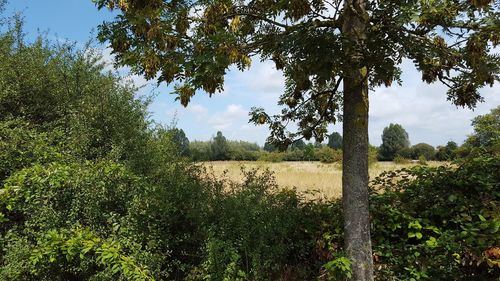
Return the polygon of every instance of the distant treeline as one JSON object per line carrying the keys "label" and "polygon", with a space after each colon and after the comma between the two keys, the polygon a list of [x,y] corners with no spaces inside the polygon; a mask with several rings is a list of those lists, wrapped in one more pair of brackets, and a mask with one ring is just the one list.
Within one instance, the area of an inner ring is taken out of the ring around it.
{"label": "distant treeline", "polygon": [[[320,161],[326,163],[342,162],[342,136],[337,132],[333,132],[329,137],[327,143],[309,143],[299,140],[291,144],[286,150],[282,151],[270,142],[266,142],[262,147],[255,143],[239,140],[227,140],[220,130],[210,141],[189,141],[182,129],[174,128],[170,129],[179,148],[180,154],[194,161],[223,161],[227,160],[244,161],[265,161],[270,162],[293,161]],[[410,145],[409,136],[405,129],[399,124],[391,124],[384,129],[382,136],[382,144],[378,147],[370,145],[369,160],[372,163],[376,161],[405,161],[409,160],[430,161],[450,161],[467,156],[473,148],[481,146],[486,134],[487,129],[481,131],[481,127],[488,128],[489,120],[498,115],[498,109],[494,109],[490,114],[476,117],[472,122],[476,130],[475,134],[469,136],[463,144],[459,146],[455,141],[449,141],[445,144],[435,147],[426,143],[421,143]]]}

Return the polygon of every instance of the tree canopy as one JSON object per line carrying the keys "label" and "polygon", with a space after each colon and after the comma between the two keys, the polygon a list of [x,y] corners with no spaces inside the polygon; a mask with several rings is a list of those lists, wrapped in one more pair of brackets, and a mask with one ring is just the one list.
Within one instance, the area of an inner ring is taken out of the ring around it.
{"label": "tree canopy", "polygon": [[229,147],[226,139],[223,135],[222,132],[218,131],[216,135],[213,139],[211,143],[211,153],[214,160],[228,160],[229,158]]}
{"label": "tree canopy", "polygon": [[[198,89],[211,95],[223,89],[224,77],[232,64],[242,71],[249,67],[254,56],[274,61],[276,68],[283,71],[286,79],[286,89],[278,103],[285,107],[279,116],[269,116],[260,108],[255,108],[252,120],[257,123],[268,123],[272,132],[272,138],[290,144],[294,138],[301,136],[323,140],[327,124],[336,121],[341,104],[339,96],[339,86],[349,69],[366,67],[366,75],[372,87],[400,82],[400,64],[404,58],[411,59],[422,74],[422,79],[428,83],[439,81],[449,86],[448,99],[459,106],[474,106],[481,98],[477,90],[486,85],[492,85],[498,78],[500,57],[490,52],[500,42],[499,11],[493,1],[423,1],[362,1],[350,8],[341,0],[295,1],[230,1],[226,0],[206,1],[170,1],[94,0],[99,8],[107,7],[120,12],[114,21],[105,23],[100,27],[99,38],[110,43],[119,65],[127,65],[147,78],[169,83],[176,81],[176,92],[182,104],[186,106]],[[341,26],[346,22],[346,10],[355,9],[360,3],[365,6],[361,14],[356,15],[366,22],[360,42],[354,42],[345,36]],[[298,122],[298,132],[287,132],[285,124],[291,121]],[[352,58],[345,52],[353,48],[359,51],[358,57]]]}
{"label": "tree canopy", "polygon": [[393,160],[396,154],[400,151],[405,148],[409,148],[410,143],[408,134],[404,128],[399,124],[392,124],[392,122],[389,126],[384,128],[382,136],[382,143],[379,150],[380,160]]}
{"label": "tree canopy", "polygon": [[328,140],[328,147],[335,149],[342,149],[342,144],[343,140],[341,134],[337,132],[333,132],[333,133],[329,135]]}

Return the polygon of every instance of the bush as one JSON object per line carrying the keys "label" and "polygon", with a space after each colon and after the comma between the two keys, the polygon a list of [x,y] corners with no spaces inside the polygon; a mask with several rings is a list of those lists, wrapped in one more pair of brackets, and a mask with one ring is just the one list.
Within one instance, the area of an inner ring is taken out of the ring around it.
{"label": "bush", "polygon": [[282,162],[284,158],[285,154],[281,152],[261,152],[260,157],[259,155],[258,161],[271,162]]}
{"label": "bush", "polygon": [[372,183],[373,191],[370,198],[372,219],[373,249],[377,271],[377,280],[409,280],[413,279],[452,280],[496,280],[500,274],[500,257],[494,254],[500,242],[499,230],[500,220],[500,196],[498,190],[500,158],[485,154],[460,163],[460,167],[449,166],[431,167],[421,166],[383,174]]}
{"label": "bush", "polygon": [[322,163],[340,163],[342,160],[342,151],[340,150],[336,150],[326,146],[317,150],[316,153],[318,155],[319,159]]}
{"label": "bush", "polygon": [[297,280],[312,280],[316,275],[323,261],[317,257],[317,239],[321,238],[323,233],[341,227],[340,212],[340,205],[331,202],[307,201],[299,194],[292,190],[279,190],[270,173],[251,170],[244,172],[244,179],[242,185],[230,184],[218,196],[214,196],[210,204],[213,209],[212,216],[208,218],[210,225],[205,257],[203,264],[202,276],[209,276],[207,280],[221,280],[229,273],[239,276],[246,276],[245,280],[284,280],[284,275],[289,274]]}
{"label": "bush", "polygon": [[18,119],[19,120],[0,121],[0,184],[15,171],[28,167],[34,164],[42,164],[63,159],[63,156],[70,158],[70,156],[62,153],[63,149],[60,147],[56,136],[61,134],[61,132],[45,133],[41,133],[36,130],[26,122]]}
{"label": "bush", "polygon": [[393,160],[394,163],[397,164],[409,164],[410,162],[411,161],[403,157],[398,155],[399,156],[396,156]]}
{"label": "bush", "polygon": [[[120,222],[119,218],[126,215],[131,201],[142,189],[140,181],[123,166],[112,162],[102,162],[96,163],[88,162],[86,163],[52,163],[45,166],[38,164],[15,173],[5,180],[0,197],[0,209],[3,219],[0,229],[1,236],[5,238],[0,241],[3,256],[11,257],[7,260],[1,260],[0,269],[5,280],[13,280],[17,276],[26,276],[27,280],[54,279],[64,276],[69,279],[87,279],[100,274],[104,268],[92,267],[89,263],[99,262],[109,266],[110,260],[94,257],[84,258],[91,249],[99,256],[114,246],[119,253],[121,248],[111,236],[116,232]],[[24,267],[26,257],[31,262]],[[76,228],[81,225],[84,229]]]}
{"label": "bush", "polygon": [[421,165],[427,165],[427,160],[425,156],[424,155],[420,155],[422,156],[419,156],[418,160],[418,164]]}

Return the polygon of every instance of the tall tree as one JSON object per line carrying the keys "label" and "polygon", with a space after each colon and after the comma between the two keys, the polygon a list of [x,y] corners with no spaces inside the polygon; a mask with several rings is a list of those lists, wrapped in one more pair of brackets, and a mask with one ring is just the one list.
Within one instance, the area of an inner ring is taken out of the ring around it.
{"label": "tall tree", "polygon": [[341,134],[337,132],[333,132],[333,133],[329,135],[328,140],[328,147],[329,147],[333,149],[342,149],[343,140]]}
{"label": "tall tree", "polygon": [[228,160],[229,158],[229,146],[226,139],[223,135],[222,132],[218,131],[211,144],[211,152],[212,160]]}
{"label": "tall tree", "polygon": [[177,128],[173,128],[169,129],[169,133],[171,134],[172,140],[177,147],[179,155],[184,156],[188,156],[190,155],[189,146],[189,140],[182,129]]}
{"label": "tall tree", "polygon": [[392,124],[392,122],[389,126],[384,128],[382,136],[382,143],[379,150],[379,155],[381,160],[393,160],[398,152],[404,149],[409,148],[410,143],[408,134],[404,128],[399,124]]}
{"label": "tall tree", "polygon": [[[268,124],[271,130],[270,141],[278,145],[288,146],[297,138],[323,140],[329,123],[337,121],[339,110],[343,109],[344,156],[343,161],[343,195],[345,222],[345,247],[353,264],[353,280],[373,280],[368,208],[368,86],[390,85],[400,77],[399,65],[404,57],[411,59],[422,73],[422,79],[430,84],[438,80],[450,87],[448,98],[457,105],[473,107],[481,98],[476,90],[498,79],[500,57],[491,54],[491,48],[500,42],[499,7],[490,0],[414,0],[410,1],[396,0],[293,0],[289,1],[257,0],[246,1],[234,0],[180,0],[176,1],[154,0],[149,1],[129,0],[94,0],[100,8],[118,9],[119,14],[114,21],[100,26],[100,39],[110,43],[119,65],[131,65],[133,70],[149,79],[158,78],[159,82],[180,82],[175,88],[182,105],[187,105],[197,90],[203,90],[211,95],[223,89],[224,77],[232,64],[242,71],[250,66],[252,56],[273,60],[277,69],[282,70],[286,79],[286,88],[278,103],[284,107],[279,115],[270,116],[261,108],[254,108],[251,121],[260,124]],[[286,126],[291,121],[297,125],[298,131],[289,131]]]}

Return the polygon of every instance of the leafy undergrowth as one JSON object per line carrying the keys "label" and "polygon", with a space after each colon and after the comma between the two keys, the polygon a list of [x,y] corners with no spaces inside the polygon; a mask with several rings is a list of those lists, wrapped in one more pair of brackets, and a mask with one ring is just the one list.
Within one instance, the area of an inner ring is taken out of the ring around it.
{"label": "leafy undergrowth", "polygon": [[483,154],[464,160],[456,166],[427,167],[423,166],[384,173],[374,180],[371,197],[372,234],[377,280],[497,280],[500,276],[500,180],[500,157],[489,154]]}
{"label": "leafy undergrowth", "polygon": [[[255,170],[246,171],[244,183],[228,183],[206,175],[204,171],[187,163],[172,163],[166,166],[164,176],[153,181],[135,175],[123,165],[108,161],[93,162],[87,161],[82,163],[63,163],[37,164],[14,173],[4,182],[0,197],[2,215],[1,232],[2,251],[0,276],[2,280],[311,280],[343,280],[350,275],[350,261],[342,254],[342,234],[341,205],[339,201],[306,200],[294,190],[279,190],[270,173],[259,173]],[[500,276],[499,235],[500,217],[499,158],[489,155],[481,155],[454,166],[428,167],[422,166],[385,173],[372,182],[371,205],[373,249],[377,280],[496,280]]]}

